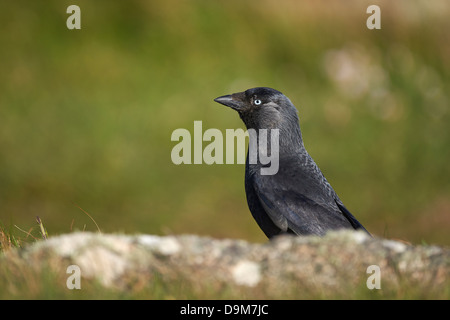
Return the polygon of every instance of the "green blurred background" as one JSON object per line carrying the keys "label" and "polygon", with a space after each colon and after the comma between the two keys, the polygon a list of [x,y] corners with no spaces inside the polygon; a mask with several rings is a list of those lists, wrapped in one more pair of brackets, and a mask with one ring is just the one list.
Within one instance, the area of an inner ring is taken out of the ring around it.
{"label": "green blurred background", "polygon": [[[90,214],[103,232],[171,234],[192,233],[217,237],[229,237],[261,242],[266,240],[247,208],[243,183],[244,165],[174,165],[171,160],[171,133],[179,127],[193,132],[193,120],[203,120],[203,129],[245,128],[237,114],[213,101],[215,97],[257,86],[269,86],[284,92],[298,108],[306,147],[348,208],[373,234],[418,243],[449,245],[450,209],[450,2],[444,0],[420,1],[188,1],[3,1],[0,16],[0,222],[15,234],[26,237],[16,226],[38,235],[35,217],[40,216],[50,235],[79,230],[97,230],[96,226],[78,206]],[[367,7],[377,3],[381,8],[381,30],[366,29]],[[81,30],[68,30],[66,9],[72,3],[81,7]]]}

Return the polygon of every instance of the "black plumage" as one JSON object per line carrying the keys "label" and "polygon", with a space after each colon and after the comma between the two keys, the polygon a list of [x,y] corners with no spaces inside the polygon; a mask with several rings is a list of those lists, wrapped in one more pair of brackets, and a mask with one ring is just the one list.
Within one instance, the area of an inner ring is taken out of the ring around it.
{"label": "black plumage", "polygon": [[328,231],[334,229],[361,229],[367,231],[346,208],[307,151],[304,146],[296,108],[287,97],[280,92],[271,88],[260,87],[216,98],[215,101],[236,110],[248,129],[253,129],[258,133],[260,129],[279,129],[278,171],[274,174],[270,175],[261,174],[261,170],[265,165],[259,162],[250,163],[248,153],[246,162],[245,177],[245,187],[248,205],[254,218],[267,237],[271,238],[276,235],[284,233],[292,233],[298,235],[323,235]]}

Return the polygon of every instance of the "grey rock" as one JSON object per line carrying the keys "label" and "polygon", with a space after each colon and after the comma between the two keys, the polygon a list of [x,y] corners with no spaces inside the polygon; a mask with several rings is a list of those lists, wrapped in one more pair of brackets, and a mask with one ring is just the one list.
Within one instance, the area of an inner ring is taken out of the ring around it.
{"label": "grey rock", "polygon": [[251,288],[273,293],[274,297],[283,297],[283,293],[307,290],[339,290],[365,287],[368,277],[367,268],[372,265],[380,266],[382,287],[396,288],[403,285],[407,282],[426,287],[448,289],[448,278],[450,267],[450,251],[446,248],[435,246],[414,246],[397,241],[370,237],[366,232],[342,230],[328,233],[323,237],[314,236],[298,237],[283,235],[263,244],[254,244],[242,240],[220,239],[190,235],[168,236],[144,235],[118,235],[83,232],[67,234],[50,238],[0,256],[0,263],[11,262],[39,266],[48,266],[58,272],[64,272],[69,265],[79,265],[83,281],[95,280],[105,287],[123,289],[129,287],[131,281],[151,282],[155,275],[166,281],[180,279],[198,285],[209,285],[213,288],[224,285],[239,288]]}

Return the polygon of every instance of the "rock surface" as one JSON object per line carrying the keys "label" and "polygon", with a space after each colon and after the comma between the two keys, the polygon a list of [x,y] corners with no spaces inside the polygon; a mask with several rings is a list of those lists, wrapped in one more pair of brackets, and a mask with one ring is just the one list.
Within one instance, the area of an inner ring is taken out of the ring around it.
{"label": "rock surface", "polygon": [[324,237],[299,237],[283,236],[263,244],[254,244],[239,240],[225,239],[221,240],[191,235],[169,236],[139,235],[118,235],[82,232],[52,237],[0,257],[0,263],[8,259],[34,265],[42,265],[42,260],[53,270],[65,271],[69,265],[78,265],[82,279],[95,280],[107,288],[114,287],[122,290],[139,279],[143,281],[152,281],[156,276],[166,281],[181,279],[186,282],[194,283],[216,287],[222,285],[247,288],[276,293],[300,290],[336,290],[359,288],[377,284],[394,289],[404,285],[449,290],[450,249],[434,246],[412,246],[401,242],[370,237],[362,232],[341,231],[329,233]]}

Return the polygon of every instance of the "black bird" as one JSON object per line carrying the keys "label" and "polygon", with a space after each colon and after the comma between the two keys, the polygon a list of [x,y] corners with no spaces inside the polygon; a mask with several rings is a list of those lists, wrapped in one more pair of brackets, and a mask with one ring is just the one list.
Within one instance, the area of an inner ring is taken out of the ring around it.
{"label": "black bird", "polygon": [[[367,231],[346,208],[304,147],[296,108],[286,96],[274,89],[263,87],[258,87],[241,92],[219,97],[213,100],[237,111],[249,131],[254,129],[259,140],[259,129],[278,129],[279,136],[278,171],[272,175],[261,175],[261,168],[268,166],[257,161],[251,164],[248,151],[247,156],[245,174],[245,187],[248,205],[255,220],[268,238],[285,233],[290,233],[298,235],[317,235],[322,236],[328,231],[334,229],[361,229]],[[252,140],[251,134],[249,144],[257,142]]]}

